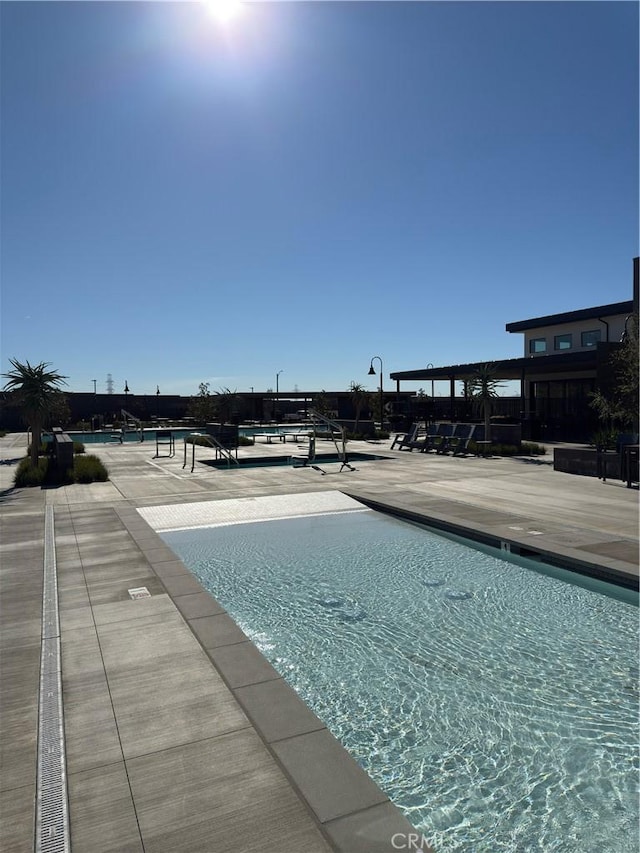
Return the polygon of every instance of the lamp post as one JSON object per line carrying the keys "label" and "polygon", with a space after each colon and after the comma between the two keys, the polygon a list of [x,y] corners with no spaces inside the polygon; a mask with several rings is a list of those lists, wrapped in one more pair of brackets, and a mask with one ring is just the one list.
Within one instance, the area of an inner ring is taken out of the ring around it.
{"label": "lamp post", "polygon": [[92,381],[94,385],[94,396],[97,392],[97,381],[98,380],[94,379]]}
{"label": "lamp post", "polygon": [[125,393],[125,405],[128,398],[127,397],[127,396],[130,391],[129,387],[128,386],[127,380],[125,380],[124,395]]}
{"label": "lamp post", "polygon": [[[431,382],[431,389],[432,391],[431,396],[433,400],[434,394],[434,381],[432,377]],[[426,369],[431,369],[434,367],[433,363],[429,363],[426,365]]]}
{"label": "lamp post", "polygon": [[278,405],[279,397],[279,376],[283,371],[282,369],[276,373],[276,394],[274,410],[274,420],[276,420],[276,414]]}
{"label": "lamp post", "polygon": [[380,363],[380,386],[379,390],[380,400],[380,429],[382,433],[384,430],[384,418],[383,395],[383,364],[382,359],[378,356],[371,357],[371,360],[368,375],[375,375],[376,371],[373,367],[373,360],[378,359]]}

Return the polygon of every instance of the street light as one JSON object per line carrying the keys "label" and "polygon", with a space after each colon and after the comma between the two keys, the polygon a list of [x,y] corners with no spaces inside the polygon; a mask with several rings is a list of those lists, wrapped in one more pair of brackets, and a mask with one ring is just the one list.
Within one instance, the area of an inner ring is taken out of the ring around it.
{"label": "street light", "polygon": [[380,400],[380,429],[382,433],[384,430],[384,418],[383,395],[383,364],[382,359],[378,356],[374,356],[371,360],[368,375],[375,375],[376,371],[373,367],[373,360],[378,359],[380,363],[380,386],[379,390]]}
{"label": "street light", "polygon": [[97,392],[97,381],[98,380],[94,379],[92,381],[94,385],[94,396]]}
{"label": "street light", "polygon": [[125,401],[127,398],[127,396],[130,391],[130,390],[128,386],[127,380],[125,380],[124,395],[125,393]]}
{"label": "street light", "polygon": [[274,420],[276,420],[276,416],[278,404],[279,392],[279,376],[283,371],[282,369],[276,373],[276,394],[274,410]]}

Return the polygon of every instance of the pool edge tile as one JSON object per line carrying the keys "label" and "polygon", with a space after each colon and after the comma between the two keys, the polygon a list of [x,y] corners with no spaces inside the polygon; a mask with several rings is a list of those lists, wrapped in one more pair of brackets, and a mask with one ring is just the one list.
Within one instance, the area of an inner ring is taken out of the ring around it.
{"label": "pool edge tile", "polygon": [[387,796],[331,733],[324,728],[319,730],[276,742],[271,744],[271,748],[282,766],[321,823],[345,816],[374,805],[390,802]]}

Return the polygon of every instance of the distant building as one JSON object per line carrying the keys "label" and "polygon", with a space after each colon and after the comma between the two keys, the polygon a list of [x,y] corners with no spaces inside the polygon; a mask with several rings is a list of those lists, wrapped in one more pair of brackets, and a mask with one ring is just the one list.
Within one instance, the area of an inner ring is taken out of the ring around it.
{"label": "distant building", "polygon": [[[518,417],[522,425],[522,437],[535,440],[588,441],[600,426],[597,417],[590,405],[590,394],[598,388],[605,390],[610,380],[609,357],[622,339],[630,315],[638,310],[638,257],[634,261],[634,296],[632,300],[524,320],[506,324],[506,332],[524,334],[524,357],[492,362],[496,378],[503,380],[519,380],[521,387]],[[452,419],[456,417],[459,406],[455,400],[455,383],[473,374],[483,363],[478,362],[391,373],[391,379],[396,380],[398,391],[402,381],[416,381],[449,379],[451,384],[450,402]]]}

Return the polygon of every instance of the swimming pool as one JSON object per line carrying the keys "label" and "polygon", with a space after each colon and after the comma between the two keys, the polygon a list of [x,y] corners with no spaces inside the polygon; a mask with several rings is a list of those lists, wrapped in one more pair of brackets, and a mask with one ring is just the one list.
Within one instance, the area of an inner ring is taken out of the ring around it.
{"label": "swimming pool", "polygon": [[[221,526],[171,532],[156,523],[166,541],[217,598],[273,664],[439,853],[487,853],[608,851],[626,853],[637,850],[638,710],[637,610],[633,592],[611,589],[589,579],[590,589],[561,580],[561,569],[544,574],[542,565],[469,545],[367,510],[259,522],[255,499],[247,507],[243,524],[220,522]],[[165,517],[179,527],[181,517],[172,506]]]}
{"label": "swimming pool", "polygon": [[[99,443],[119,443],[120,433],[120,428],[95,432],[75,430],[68,432],[72,439],[86,444]],[[240,436],[252,438],[256,433],[260,434],[279,435],[283,433],[290,434],[297,425],[293,424],[285,427],[274,426],[258,427],[240,427],[238,432]],[[194,433],[203,432],[203,428],[197,428],[183,429],[167,427],[160,430],[163,431],[170,430],[175,440],[181,440],[185,437]],[[124,439],[127,442],[140,442],[140,431],[131,429],[126,432]],[[143,432],[145,441],[155,442],[157,430],[152,428],[144,428]],[[51,435],[46,433],[43,437],[44,442],[51,441]],[[319,435],[324,431],[318,430]],[[306,429],[312,429],[307,425]],[[305,431],[303,426],[301,432]]]}
{"label": "swimming pool", "polygon": [[[121,434],[119,428],[114,430],[101,432],[89,432],[71,431],[67,434],[75,441],[81,442],[85,444],[106,443],[119,443]],[[136,442],[140,443],[140,430],[130,430],[125,433],[124,437],[124,441],[128,443],[132,442]],[[174,439],[180,440],[186,436],[193,433],[193,429],[171,429]],[[155,442],[157,430],[144,428],[143,432],[145,442]],[[44,440],[51,440],[50,435]]]}

